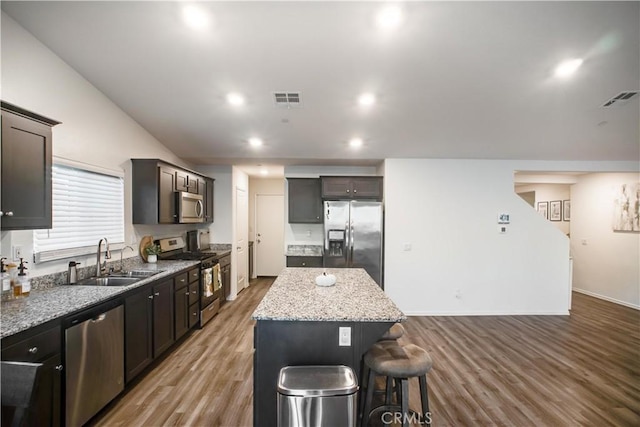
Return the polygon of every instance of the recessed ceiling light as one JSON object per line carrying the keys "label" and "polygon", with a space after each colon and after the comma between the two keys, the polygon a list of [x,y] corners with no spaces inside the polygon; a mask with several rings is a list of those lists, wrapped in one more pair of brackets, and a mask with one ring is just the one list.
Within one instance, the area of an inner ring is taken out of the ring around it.
{"label": "recessed ceiling light", "polygon": [[231,93],[226,96],[227,100],[230,104],[235,106],[239,106],[244,104],[245,100],[243,96],[237,93]]}
{"label": "recessed ceiling light", "polygon": [[358,103],[362,106],[368,107],[374,104],[376,99],[375,100],[375,96],[371,93],[363,93],[358,99]]}
{"label": "recessed ceiling light", "polygon": [[183,8],[183,19],[188,26],[194,29],[199,30],[203,29],[207,27],[209,22],[209,17],[201,9],[197,7],[192,5],[188,5]]}
{"label": "recessed ceiling light", "polygon": [[269,172],[268,171],[266,168],[262,168],[260,171],[260,174],[263,175],[268,175]]}
{"label": "recessed ceiling light", "polygon": [[402,19],[402,13],[399,7],[394,5],[384,7],[384,8],[379,11],[376,17],[376,22],[379,28],[384,29],[391,29],[397,27],[400,23]]}
{"label": "recessed ceiling light", "polygon": [[350,147],[354,148],[355,149],[360,148],[363,144],[363,143],[362,139],[358,138],[352,138],[349,142]]}
{"label": "recessed ceiling light", "polygon": [[583,61],[582,59],[572,59],[563,62],[558,65],[555,70],[555,76],[563,78],[571,75],[582,65]]}
{"label": "recessed ceiling light", "polygon": [[248,140],[248,141],[251,147],[257,148],[263,145],[263,141],[259,138],[255,137],[253,137]]}

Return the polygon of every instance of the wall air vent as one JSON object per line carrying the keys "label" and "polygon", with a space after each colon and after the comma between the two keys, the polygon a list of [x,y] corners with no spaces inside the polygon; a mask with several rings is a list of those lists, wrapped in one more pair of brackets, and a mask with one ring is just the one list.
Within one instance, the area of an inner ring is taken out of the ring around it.
{"label": "wall air vent", "polygon": [[300,92],[287,92],[281,91],[283,92],[274,92],[275,105],[289,108],[296,107],[301,105],[301,96]]}
{"label": "wall air vent", "polygon": [[605,102],[602,106],[606,108],[610,107],[614,105],[619,106],[626,104],[628,100],[637,95],[640,92],[637,90],[633,91],[626,91],[622,92],[614,97]]}

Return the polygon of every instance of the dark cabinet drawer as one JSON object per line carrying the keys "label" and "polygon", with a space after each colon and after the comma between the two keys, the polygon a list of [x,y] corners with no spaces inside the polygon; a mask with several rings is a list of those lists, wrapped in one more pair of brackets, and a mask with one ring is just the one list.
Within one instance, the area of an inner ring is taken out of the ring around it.
{"label": "dark cabinet drawer", "polygon": [[197,324],[199,317],[199,304],[195,303],[197,304],[192,304],[189,308],[189,315],[188,324],[189,328],[191,328]]}
{"label": "dark cabinet drawer", "polygon": [[317,256],[287,256],[286,259],[287,263],[287,267],[323,267],[323,257]]}
{"label": "dark cabinet drawer", "polygon": [[191,283],[188,288],[189,294],[189,305],[191,305],[198,302],[199,296],[199,284],[200,283],[196,282],[195,283]]}
{"label": "dark cabinet drawer", "polygon": [[182,273],[174,278],[174,289],[176,290],[188,285],[188,277],[189,279],[188,273]]}
{"label": "dark cabinet drawer", "polygon": [[200,276],[200,272],[199,268],[194,268],[196,269],[193,269],[188,272],[189,282],[191,283],[199,280]]}
{"label": "dark cabinet drawer", "polygon": [[53,354],[60,353],[61,349],[61,330],[60,325],[28,338],[2,350],[2,360],[12,361],[35,362],[39,362],[44,360]]}

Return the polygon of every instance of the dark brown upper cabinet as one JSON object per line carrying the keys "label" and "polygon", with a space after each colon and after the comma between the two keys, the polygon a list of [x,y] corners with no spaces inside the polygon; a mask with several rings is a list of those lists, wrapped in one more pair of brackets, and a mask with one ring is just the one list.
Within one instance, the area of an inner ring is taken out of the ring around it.
{"label": "dark brown upper cabinet", "polygon": [[39,229],[47,229],[52,227],[52,127],[61,122],[44,117],[8,103],[1,102],[1,159],[1,190],[0,222],[2,230]]}
{"label": "dark brown upper cabinet", "polygon": [[340,200],[349,199],[372,199],[381,201],[383,194],[383,177],[359,176],[324,176],[320,178],[322,183],[322,199],[329,199]]}
{"label": "dark brown upper cabinet", "polygon": [[288,223],[322,223],[322,204],[320,179],[316,178],[288,178]]}
{"label": "dark brown upper cabinet", "polygon": [[173,224],[178,222],[178,217],[176,209],[176,192],[189,192],[203,195],[204,217],[204,223],[213,223],[213,196],[214,180],[172,164],[156,159],[132,159],[132,198],[133,224]]}

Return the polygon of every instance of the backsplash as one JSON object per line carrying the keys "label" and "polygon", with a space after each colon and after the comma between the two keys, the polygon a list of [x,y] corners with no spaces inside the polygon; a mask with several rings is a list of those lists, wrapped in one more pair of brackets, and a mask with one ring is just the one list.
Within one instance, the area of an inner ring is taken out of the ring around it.
{"label": "backsplash", "polygon": [[[56,286],[67,284],[68,276],[68,271],[63,271],[36,277],[32,277],[30,280],[32,289],[37,290],[41,290],[50,288]],[[126,271],[136,268],[141,268],[148,264],[142,261],[141,257],[131,257],[122,259],[122,268]],[[87,278],[95,276],[96,270],[96,265],[85,267],[77,267],[77,280],[81,280]],[[113,269],[115,271],[119,271],[121,267],[121,263],[119,259],[117,260],[107,262],[107,270]]]}

